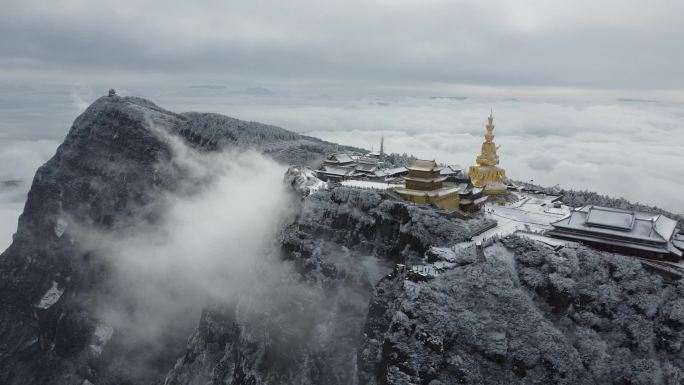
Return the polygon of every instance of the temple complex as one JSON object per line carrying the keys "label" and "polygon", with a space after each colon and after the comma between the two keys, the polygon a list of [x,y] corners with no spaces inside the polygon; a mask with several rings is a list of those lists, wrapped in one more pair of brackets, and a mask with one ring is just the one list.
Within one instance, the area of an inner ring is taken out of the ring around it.
{"label": "temple complex", "polygon": [[433,204],[439,208],[454,209],[459,208],[459,187],[444,186],[443,182],[448,178],[441,175],[442,168],[437,166],[435,160],[416,160],[412,166],[408,167],[408,175],[404,176],[405,187],[399,188],[395,190],[404,200],[416,203],[425,204]]}
{"label": "temple complex", "polygon": [[477,188],[483,188],[484,195],[496,195],[505,193],[508,187],[503,183],[505,176],[505,170],[497,166],[500,162],[497,153],[497,148],[493,140],[494,137],[493,132],[494,126],[491,112],[486,127],[485,141],[481,145],[481,154],[476,157],[476,165],[471,166],[469,170],[469,175],[472,185]]}

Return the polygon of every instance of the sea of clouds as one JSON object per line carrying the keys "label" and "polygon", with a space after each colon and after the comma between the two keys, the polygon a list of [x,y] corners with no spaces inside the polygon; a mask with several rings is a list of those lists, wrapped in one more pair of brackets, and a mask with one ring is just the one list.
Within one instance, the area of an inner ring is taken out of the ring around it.
{"label": "sea of clouds", "polygon": [[677,213],[684,213],[684,169],[682,159],[684,152],[684,106],[676,103],[629,99],[592,102],[580,100],[547,102],[535,100],[468,98],[409,98],[286,99],[274,97],[256,102],[249,98],[238,98],[228,105],[219,97],[180,101],[175,97],[162,98],[174,109],[190,109],[219,112],[239,118],[273,124],[330,141],[377,150],[382,136],[388,152],[406,153],[448,164],[456,164],[466,168],[473,163],[482,143],[487,117],[493,111],[496,140],[502,165],[511,179],[567,188],[584,189],[664,208]]}
{"label": "sea of clouds", "polygon": [[[172,111],[200,111],[221,113],[238,118],[277,125],[298,132],[331,141],[361,147],[378,149],[380,137],[384,137],[386,151],[408,154],[466,167],[472,164],[479,150],[487,115],[493,110],[496,137],[501,163],[510,178],[573,189],[586,189],[643,203],[659,206],[677,213],[684,213],[684,169],[682,162],[684,151],[684,106],[680,104],[647,100],[557,101],[494,98],[364,97],[300,96],[266,91],[190,88],[171,89],[122,89],[119,94],[143,96]],[[0,185],[0,249],[8,245],[36,169],[51,157],[76,117],[92,101],[103,94],[99,88],[77,86],[31,87],[7,87],[0,87],[0,181],[17,180],[20,184]]]}

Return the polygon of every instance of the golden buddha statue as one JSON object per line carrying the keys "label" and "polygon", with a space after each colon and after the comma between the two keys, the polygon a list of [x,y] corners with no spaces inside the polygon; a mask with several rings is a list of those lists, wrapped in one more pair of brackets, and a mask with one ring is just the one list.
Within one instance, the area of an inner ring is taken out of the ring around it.
{"label": "golden buddha statue", "polygon": [[481,154],[476,157],[476,165],[470,167],[469,172],[469,176],[474,187],[483,188],[483,193],[491,195],[504,194],[507,189],[503,181],[505,177],[505,170],[497,166],[499,163],[499,158],[496,152],[497,148],[493,141],[494,136],[493,133],[494,126],[491,112],[486,127],[485,141],[481,145]]}

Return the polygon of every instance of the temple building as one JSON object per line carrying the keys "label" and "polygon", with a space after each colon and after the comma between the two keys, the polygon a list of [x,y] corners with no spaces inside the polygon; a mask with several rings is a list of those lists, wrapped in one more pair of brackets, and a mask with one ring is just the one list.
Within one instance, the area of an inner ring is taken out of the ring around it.
{"label": "temple building", "polygon": [[650,258],[673,260],[677,261],[682,257],[684,245],[678,242],[681,235],[677,229],[677,222],[663,215],[636,211],[588,205],[581,208],[576,209],[567,217],[551,224],[554,228],[546,233],[554,237],[586,243],[596,248],[612,252]]}
{"label": "temple building", "polygon": [[435,160],[416,160],[414,164],[408,168],[408,174],[403,177],[406,186],[395,190],[404,200],[416,203],[425,204],[432,204],[438,207],[448,209],[455,209],[459,208],[459,187],[444,186],[443,182],[448,178],[441,175],[442,168],[437,166]]}
{"label": "temple building", "polygon": [[481,154],[476,157],[476,165],[471,166],[469,170],[469,175],[472,185],[477,188],[483,188],[484,195],[496,195],[506,193],[507,187],[503,182],[505,178],[505,170],[497,166],[499,163],[499,158],[497,154],[497,148],[493,140],[494,137],[493,132],[494,126],[491,112],[486,127],[485,140],[481,147]]}

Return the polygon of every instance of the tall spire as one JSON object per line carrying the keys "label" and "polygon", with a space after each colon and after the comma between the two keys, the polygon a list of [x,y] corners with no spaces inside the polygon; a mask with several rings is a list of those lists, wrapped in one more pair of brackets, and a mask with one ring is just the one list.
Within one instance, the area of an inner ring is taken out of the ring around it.
{"label": "tall spire", "polygon": [[494,127],[493,120],[493,115],[490,109],[490,114],[488,118],[488,122],[486,126],[485,126],[487,131],[485,135],[485,139],[487,143],[492,143],[494,137],[493,132],[495,125]]}
{"label": "tall spire", "polygon": [[506,188],[503,182],[505,175],[505,171],[497,166],[499,163],[499,158],[497,154],[497,145],[493,142],[494,136],[493,131],[495,127],[493,123],[493,113],[490,109],[490,114],[487,119],[486,130],[484,137],[485,139],[481,146],[481,152],[476,159],[476,165],[470,167],[469,174],[472,184],[477,187],[485,187],[485,193],[490,194],[497,194],[505,192]]}
{"label": "tall spire", "polygon": [[385,137],[381,136],[380,146],[379,155],[381,159],[384,155],[384,138]]}

